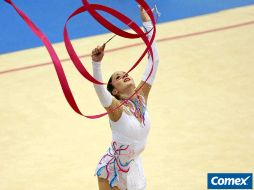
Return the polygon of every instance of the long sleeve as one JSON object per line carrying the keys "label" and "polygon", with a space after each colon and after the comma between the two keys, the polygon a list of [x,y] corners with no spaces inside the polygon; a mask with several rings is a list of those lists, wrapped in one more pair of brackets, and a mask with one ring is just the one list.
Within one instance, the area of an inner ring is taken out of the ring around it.
{"label": "long sleeve", "polygon": [[[154,40],[151,46],[152,48],[154,60],[154,64],[152,73],[147,81],[148,84],[152,85],[153,81],[154,81],[155,77],[158,67],[159,59],[158,50],[156,45],[155,40]],[[149,54],[147,64],[144,72],[142,77],[142,81],[145,81],[149,74],[152,66],[152,59],[150,55]],[[147,21],[149,22],[144,22],[143,24],[145,31],[150,31],[148,34],[147,35],[148,39],[150,40],[152,36],[153,31],[152,28],[153,30],[153,26],[151,22],[152,21]],[[150,30],[152,30],[151,32]]]}
{"label": "long sleeve", "polygon": [[[113,98],[111,94],[108,91],[104,85],[101,85],[93,84],[98,97],[103,107],[109,107],[112,103]],[[99,81],[102,81],[101,66],[102,65],[98,62],[93,62],[93,77]]]}

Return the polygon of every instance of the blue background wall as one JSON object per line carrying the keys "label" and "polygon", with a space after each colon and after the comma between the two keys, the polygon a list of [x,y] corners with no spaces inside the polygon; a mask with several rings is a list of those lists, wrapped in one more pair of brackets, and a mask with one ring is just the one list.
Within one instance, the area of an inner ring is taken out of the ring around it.
{"label": "blue background wall", "polygon": [[[63,41],[63,26],[68,16],[76,9],[82,5],[80,0],[14,0],[13,2],[29,16],[49,38],[53,42],[58,42]],[[156,4],[162,14],[158,22],[165,22],[210,13],[241,6],[254,5],[254,0],[155,0],[157,1],[147,0],[150,5]],[[41,42],[37,39],[21,19],[10,6],[3,1],[0,1],[0,54],[33,47],[42,46]],[[85,13],[72,20],[68,28],[72,39],[99,34],[109,32],[102,27],[87,14],[89,13]],[[134,0],[90,0],[89,3],[98,3],[112,7],[122,12],[130,17],[140,24],[139,13]],[[115,19],[108,15],[104,14],[107,18],[122,28],[124,28],[124,26],[118,23]]]}

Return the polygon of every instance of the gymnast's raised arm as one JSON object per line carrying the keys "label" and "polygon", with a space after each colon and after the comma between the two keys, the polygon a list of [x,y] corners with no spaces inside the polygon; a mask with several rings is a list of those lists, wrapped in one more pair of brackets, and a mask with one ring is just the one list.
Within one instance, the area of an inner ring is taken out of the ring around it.
{"label": "gymnast's raised arm", "polygon": [[[154,57],[154,64],[153,71],[149,78],[145,83],[145,81],[149,74],[152,66],[152,61],[151,56],[148,56],[148,61],[145,70],[143,74],[142,79],[137,88],[135,86],[133,78],[123,71],[118,71],[112,74],[110,78],[106,90],[105,86],[101,85],[94,84],[95,90],[103,107],[108,111],[120,105],[121,101],[125,101],[127,99],[133,94],[135,93],[136,89],[142,85],[143,85],[142,90],[141,88],[140,93],[144,96],[146,104],[147,104],[148,95],[151,89],[152,84],[154,80],[158,65],[159,60],[157,47],[154,41],[151,45]],[[103,58],[104,54],[105,44],[103,46],[99,46],[92,51],[93,72],[94,78],[99,81],[103,81],[101,71],[101,62]],[[153,26],[147,13],[141,8],[141,16],[145,30],[150,31],[147,36],[150,41],[152,34],[153,30]],[[121,116],[123,111],[123,107],[122,106],[114,111],[109,113],[109,118],[113,121],[117,121]],[[132,99],[136,99],[135,95]]]}
{"label": "gymnast's raised arm", "polygon": [[[157,71],[159,60],[158,50],[156,44],[154,40],[151,47],[153,47],[152,48],[154,59],[154,63],[153,70],[151,74],[149,79],[145,82],[145,81],[149,74],[152,66],[152,60],[151,56],[148,57],[148,61],[140,83],[137,88],[139,88],[142,84],[143,86],[141,92],[143,95],[147,105],[148,96],[152,86]],[[140,9],[141,17],[143,24],[144,27],[146,31],[150,31],[153,27],[150,18],[145,11],[141,8]],[[147,34],[148,39],[150,40],[152,35],[153,30]]]}
{"label": "gymnast's raised arm", "polygon": [[[94,87],[98,97],[103,107],[108,111],[111,109],[120,105],[120,101],[118,100],[110,94],[110,93],[106,88],[105,86],[101,85],[94,84]],[[104,55],[105,44],[102,46],[97,46],[92,52],[91,58],[92,56],[93,74],[94,78],[101,82],[103,81],[101,71],[101,62]],[[114,111],[109,113],[109,118],[113,121],[117,121],[120,117],[122,113],[123,109],[122,106]]]}

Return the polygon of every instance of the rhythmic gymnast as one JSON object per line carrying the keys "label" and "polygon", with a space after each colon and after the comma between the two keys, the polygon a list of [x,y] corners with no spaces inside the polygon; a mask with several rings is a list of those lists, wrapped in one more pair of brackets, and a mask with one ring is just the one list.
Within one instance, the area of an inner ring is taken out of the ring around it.
{"label": "rhythmic gymnast", "polygon": [[[94,84],[95,90],[103,107],[108,111],[113,108],[120,105],[122,101],[125,101],[124,105],[118,109],[108,114],[110,126],[112,133],[112,140],[111,145],[98,163],[95,174],[98,178],[99,190],[144,190],[146,187],[146,182],[140,156],[140,153],[144,150],[151,125],[149,119],[149,115],[147,109],[147,102],[149,93],[154,80],[159,60],[157,48],[154,41],[151,47],[152,47],[154,58],[154,67],[151,75],[147,82],[144,82],[148,76],[152,66],[152,61],[151,56],[148,56],[148,61],[139,86],[136,88],[134,81],[126,72],[120,71],[113,73],[108,82],[107,89],[101,85]],[[99,81],[103,81],[101,71],[101,62],[104,55],[105,43],[103,46],[99,46],[92,51],[93,77]],[[140,12],[143,24],[146,31],[152,31],[147,34],[150,41],[153,32],[153,27],[149,17],[145,11],[140,7]],[[140,91],[128,101],[125,100],[132,95],[143,83],[144,85]]]}

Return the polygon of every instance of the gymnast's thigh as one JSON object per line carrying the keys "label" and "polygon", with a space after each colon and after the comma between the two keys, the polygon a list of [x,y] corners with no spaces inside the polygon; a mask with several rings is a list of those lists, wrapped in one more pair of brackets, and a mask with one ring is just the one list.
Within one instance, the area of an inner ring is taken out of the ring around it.
{"label": "gymnast's thigh", "polygon": [[108,180],[98,177],[98,180],[99,190],[121,190],[117,187],[115,187],[111,188],[109,184]]}

